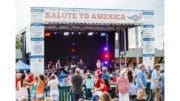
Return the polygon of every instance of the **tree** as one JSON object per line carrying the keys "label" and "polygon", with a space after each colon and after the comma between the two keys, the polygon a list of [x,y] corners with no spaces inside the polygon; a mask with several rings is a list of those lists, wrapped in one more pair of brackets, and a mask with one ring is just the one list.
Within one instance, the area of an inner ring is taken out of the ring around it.
{"label": "tree", "polygon": [[20,40],[20,35],[18,33],[16,36],[16,49],[20,49],[22,47],[21,38]]}

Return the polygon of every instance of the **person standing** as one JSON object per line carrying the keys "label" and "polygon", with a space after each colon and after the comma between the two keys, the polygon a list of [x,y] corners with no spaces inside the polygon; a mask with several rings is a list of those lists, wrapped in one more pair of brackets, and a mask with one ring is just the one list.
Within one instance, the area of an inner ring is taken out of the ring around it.
{"label": "person standing", "polygon": [[72,95],[72,101],[78,101],[82,96],[82,89],[83,79],[81,75],[80,74],[80,69],[78,68],[75,69],[75,73],[76,74],[72,75],[71,81],[72,85],[71,87]]}
{"label": "person standing", "polygon": [[92,78],[90,73],[88,73],[86,78],[85,81],[86,91],[86,95],[87,99],[91,99],[92,95],[91,90],[92,90],[94,85],[93,86],[94,82],[94,79]]}
{"label": "person standing", "polygon": [[102,62],[98,59],[96,63],[97,70],[98,69],[100,69],[101,71],[102,66]]}
{"label": "person standing", "polygon": [[45,83],[45,79],[44,75],[39,75],[38,77],[37,90],[36,101],[43,101],[44,93]]}
{"label": "person standing", "polygon": [[80,70],[80,73],[83,74],[86,69],[86,65],[84,61],[81,59],[80,60],[77,64],[77,66]]}
{"label": "person standing", "polygon": [[24,99],[28,100],[28,92],[27,87],[33,85],[29,83],[25,74],[23,73],[22,73],[20,82],[18,82],[18,86],[19,90],[18,89],[19,94],[19,98],[18,99],[24,98]]}
{"label": "person standing", "polygon": [[55,65],[55,66],[57,73],[59,73],[62,67],[59,59],[58,59]]}
{"label": "person standing", "polygon": [[164,70],[162,70],[160,71],[161,75],[161,80],[160,78],[161,86],[161,100],[164,101]]}
{"label": "person standing", "polygon": [[105,79],[109,81],[110,79],[109,74],[107,70],[107,67],[103,67],[102,70],[102,79]]}
{"label": "person standing", "polygon": [[95,71],[95,81],[93,91],[92,89],[93,94],[92,101],[98,101],[100,95],[102,94],[101,83],[103,83],[102,75],[101,71]]}
{"label": "person standing", "polygon": [[36,95],[37,91],[36,93],[37,88],[38,76],[34,76],[34,79],[33,84],[31,90],[31,101],[36,101]]}
{"label": "person standing", "polygon": [[135,87],[134,78],[131,70],[129,70],[127,74],[129,83],[129,89],[130,101],[134,101],[134,100],[136,97],[136,91]]}
{"label": "person standing", "polygon": [[160,97],[160,81],[159,81],[161,76],[160,73],[159,69],[160,71],[160,65],[156,64],[153,71],[151,75],[151,87],[152,91],[153,95],[152,93],[154,100],[155,101],[159,101]]}
{"label": "person standing", "polygon": [[59,93],[58,84],[59,84],[57,76],[54,74],[53,73],[50,77],[50,80],[48,81],[48,85],[50,88],[50,97],[51,97],[53,101],[59,101]]}
{"label": "person standing", "polygon": [[126,69],[123,69],[120,74],[120,77],[119,77],[117,85],[119,93],[119,101],[129,101],[129,84],[128,80],[126,76]]}
{"label": "person standing", "polygon": [[136,79],[136,90],[143,88],[144,90],[145,91],[147,83],[147,81],[146,77],[144,73],[145,69],[145,65],[144,64],[140,64],[139,66],[139,70],[137,70]]}

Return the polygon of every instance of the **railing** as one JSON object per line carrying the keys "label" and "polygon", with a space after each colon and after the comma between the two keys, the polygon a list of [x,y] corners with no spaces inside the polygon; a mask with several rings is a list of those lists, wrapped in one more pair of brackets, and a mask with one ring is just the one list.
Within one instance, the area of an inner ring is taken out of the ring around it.
{"label": "railing", "polygon": [[70,90],[70,86],[59,86],[59,101],[71,101],[71,95]]}

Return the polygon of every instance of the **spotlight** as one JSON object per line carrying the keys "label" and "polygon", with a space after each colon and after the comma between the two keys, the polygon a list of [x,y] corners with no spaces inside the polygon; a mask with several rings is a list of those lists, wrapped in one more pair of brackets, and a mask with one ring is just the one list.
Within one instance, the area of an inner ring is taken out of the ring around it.
{"label": "spotlight", "polygon": [[104,55],[105,58],[109,58],[109,54],[108,53]]}
{"label": "spotlight", "polygon": [[68,36],[69,34],[69,32],[64,32],[64,36]]}
{"label": "spotlight", "polygon": [[93,32],[89,32],[88,35],[88,36],[92,36],[93,34]]}
{"label": "spotlight", "polygon": [[75,46],[75,43],[73,41],[72,45]]}
{"label": "spotlight", "polygon": [[75,56],[72,56],[73,59],[75,59]]}
{"label": "spotlight", "polygon": [[75,51],[74,47],[73,49],[72,47],[71,52],[74,53]]}
{"label": "spotlight", "polygon": [[105,31],[104,33],[103,31],[100,35],[101,37],[102,35],[102,37],[106,35]]}
{"label": "spotlight", "polygon": [[104,65],[105,63],[107,66],[108,62],[109,61],[104,61]]}
{"label": "spotlight", "polygon": [[104,51],[108,51],[108,47],[106,47],[108,46],[104,47]]}
{"label": "spotlight", "polygon": [[50,32],[46,32],[45,35],[45,37],[50,37],[51,35],[51,33]]}

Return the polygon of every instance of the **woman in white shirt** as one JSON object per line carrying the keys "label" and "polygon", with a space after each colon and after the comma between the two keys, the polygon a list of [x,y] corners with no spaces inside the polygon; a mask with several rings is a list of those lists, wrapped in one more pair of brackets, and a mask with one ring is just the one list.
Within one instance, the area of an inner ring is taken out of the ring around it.
{"label": "woman in white shirt", "polygon": [[28,95],[27,86],[31,86],[32,84],[28,82],[25,74],[23,73],[21,77],[21,81],[19,82],[18,83],[19,92],[18,90],[19,94],[18,98],[19,97],[18,99],[22,99],[23,98],[27,100],[28,100]]}
{"label": "woman in white shirt", "polygon": [[48,81],[48,85],[50,88],[50,97],[51,97],[53,101],[59,101],[59,94],[58,83],[58,79],[56,75],[54,74],[53,73],[50,77],[50,80]]}

